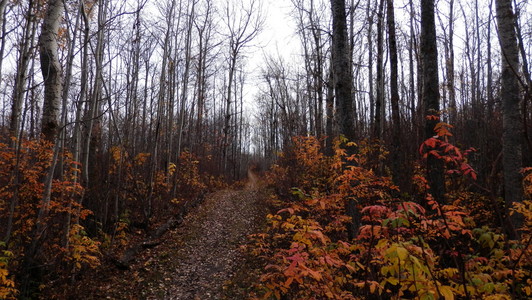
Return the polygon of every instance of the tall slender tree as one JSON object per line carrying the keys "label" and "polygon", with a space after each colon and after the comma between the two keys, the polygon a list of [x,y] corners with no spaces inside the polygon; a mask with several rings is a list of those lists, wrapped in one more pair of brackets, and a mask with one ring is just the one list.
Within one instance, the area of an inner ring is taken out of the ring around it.
{"label": "tall slender tree", "polygon": [[337,111],[340,134],[344,135],[347,139],[352,140],[355,138],[354,122],[354,114],[351,94],[352,90],[352,76],[350,71],[348,39],[347,32],[346,9],[345,0],[331,0],[332,17],[333,21],[332,54],[332,63],[336,101],[338,105]]}
{"label": "tall slender tree", "polygon": [[232,6],[228,2],[225,9],[225,21],[228,32],[229,49],[228,62],[227,92],[225,96],[225,113],[224,117],[221,165],[223,171],[228,170],[228,154],[231,143],[231,118],[236,112],[231,112],[231,103],[236,100],[234,97],[235,78],[237,70],[237,64],[241,56],[243,51],[255,38],[263,28],[264,21],[259,2],[255,0],[251,0],[248,7],[242,3],[240,7]]}
{"label": "tall slender tree", "polygon": [[[523,201],[523,194],[521,182],[522,178],[520,172],[522,165],[521,140],[522,134],[522,127],[520,117],[519,74],[518,76],[519,64],[519,59],[518,46],[515,28],[516,21],[512,6],[511,0],[495,0],[498,29],[498,33],[501,50],[501,66],[502,70],[501,79],[501,97],[503,109],[503,163],[504,185],[504,194],[506,207],[506,211],[516,202]],[[522,224],[522,216],[515,214],[511,217],[508,216],[507,231],[514,238],[518,237],[516,229]]]}
{"label": "tall slender tree", "polygon": [[388,41],[390,61],[390,99],[392,111],[392,120],[393,124],[392,131],[392,150],[391,154],[393,178],[395,183],[398,183],[399,176],[401,136],[401,124],[399,108],[399,102],[398,77],[399,79],[398,69],[397,46],[395,28],[395,20],[393,0],[387,0],[387,22],[389,42]]}
{"label": "tall slender tree", "polygon": [[6,23],[7,25],[6,18],[6,10],[8,2],[8,0],[0,0],[0,38],[1,36],[0,45],[0,79],[2,76],[2,67],[4,58],[4,54],[6,42]]}
{"label": "tall slender tree", "polygon": [[[332,17],[333,21],[332,54],[332,62],[335,97],[338,104],[337,111],[339,127],[339,133],[345,136],[348,140],[352,141],[355,137],[354,122],[354,113],[352,99],[351,95],[353,83],[349,56],[350,50],[348,46],[348,42],[345,0],[331,0]],[[347,228],[349,238],[353,238],[356,234],[360,225],[360,214],[356,206],[356,200],[353,198],[349,198],[346,204],[346,212],[351,217],[351,221]]]}
{"label": "tall slender tree", "polygon": [[29,64],[32,57],[36,32],[38,23],[36,19],[35,12],[40,6],[38,2],[30,0],[27,7],[25,21],[21,37],[16,67],[14,87],[12,91],[12,105],[10,123],[10,136],[15,137],[20,137],[21,117],[24,97],[26,93],[25,87],[27,81]]}
{"label": "tall slender tree", "polygon": [[384,28],[383,24],[384,18],[384,0],[380,0],[379,3],[377,17],[377,57],[376,66],[377,70],[376,83],[376,90],[375,113],[373,133],[373,138],[380,140],[382,136],[384,128],[383,126],[385,117],[385,100],[384,96],[385,92],[384,77]]}
{"label": "tall slender tree", "polygon": [[[421,25],[420,50],[422,69],[422,92],[421,97],[426,118],[425,125],[425,138],[429,138],[435,135],[434,129],[439,120],[430,116],[435,116],[440,114],[439,76],[438,78],[438,56],[436,40],[435,19],[435,0],[421,0]],[[430,187],[430,192],[435,199],[440,203],[444,202],[445,187],[443,169],[443,161],[430,154],[427,159],[427,175]]]}
{"label": "tall slender tree", "polygon": [[59,129],[59,117],[62,95],[63,82],[62,81],[62,67],[59,60],[58,45],[58,34],[64,5],[62,0],[50,0],[42,26],[41,33],[39,40],[41,68],[44,80],[44,91],[43,112],[41,132],[46,140],[54,141]]}

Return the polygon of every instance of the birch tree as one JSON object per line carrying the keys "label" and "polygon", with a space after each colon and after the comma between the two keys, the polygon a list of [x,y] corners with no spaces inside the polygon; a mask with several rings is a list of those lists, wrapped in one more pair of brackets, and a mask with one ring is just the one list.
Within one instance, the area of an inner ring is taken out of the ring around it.
{"label": "birch tree", "polygon": [[[521,182],[522,179],[520,171],[522,166],[521,139],[522,129],[520,117],[519,74],[518,76],[519,64],[519,58],[518,47],[515,29],[515,16],[513,12],[511,0],[496,0],[496,15],[498,26],[498,33],[501,52],[501,69],[502,67],[500,97],[502,102],[503,112],[503,164],[504,186],[504,195],[507,212],[514,202],[521,202],[523,199],[523,194]],[[518,214],[514,214],[508,221],[506,228],[508,232],[514,239],[518,236],[516,230],[522,224],[522,217]]]}
{"label": "birch tree", "polygon": [[59,115],[61,103],[63,86],[62,81],[62,68],[59,60],[58,47],[58,33],[64,5],[62,0],[49,0],[48,5],[39,40],[41,68],[44,80],[44,93],[43,112],[41,132],[46,140],[54,141],[59,129]]}

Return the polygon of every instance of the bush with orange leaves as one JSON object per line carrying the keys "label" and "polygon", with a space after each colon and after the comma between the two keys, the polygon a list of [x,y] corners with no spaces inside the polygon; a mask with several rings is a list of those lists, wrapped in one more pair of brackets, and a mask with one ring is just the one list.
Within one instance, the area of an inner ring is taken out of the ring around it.
{"label": "bush with orange leaves", "polygon": [[[412,181],[420,188],[418,193],[408,199],[395,198],[401,194],[388,177],[378,176],[364,165],[368,161],[364,148],[369,144],[358,144],[359,153],[348,157],[345,150],[337,148],[335,157],[327,158],[320,154],[319,144],[314,138],[297,138],[291,165],[276,167],[270,176],[270,181],[274,183],[290,178],[293,185],[291,197],[280,195],[275,202],[279,209],[277,213],[268,215],[268,230],[253,236],[252,253],[263,258],[267,263],[254,297],[261,299],[361,299],[384,298],[419,299],[524,299],[532,296],[532,253],[530,229],[532,224],[532,203],[530,199],[532,176],[527,172],[524,185],[529,199],[515,205],[512,211],[522,214],[525,219],[520,240],[510,240],[497,228],[476,225],[473,208],[467,206],[460,194],[469,192],[462,185],[451,191],[450,202],[444,205],[436,202],[429,193],[427,180],[419,173]],[[421,149],[444,160],[447,164],[447,176],[466,176],[475,181],[476,174],[466,160],[467,154],[444,138],[450,134],[449,125],[439,124],[437,135],[443,135],[441,139],[426,141]],[[360,215],[361,225],[356,237],[350,241],[347,237],[345,224],[351,220],[346,213],[345,204],[350,198],[356,201]],[[466,197],[475,197],[474,193]]]}
{"label": "bush with orange leaves", "polygon": [[[99,243],[86,236],[80,222],[92,213],[80,204],[80,197],[83,192],[77,177],[80,172],[78,163],[72,160],[72,154],[62,150],[58,160],[61,164],[57,166],[52,184],[47,213],[42,215],[41,227],[37,226],[39,210],[43,204],[43,195],[45,190],[44,179],[52,167],[53,145],[47,141],[23,140],[14,148],[0,142],[0,233],[5,243],[1,244],[0,254],[0,296],[8,298],[16,292],[14,283],[18,283],[8,274],[16,274],[20,269],[22,261],[32,243],[39,243],[34,259],[46,268],[49,276],[56,277],[65,276],[86,267],[96,267],[99,263]],[[36,232],[38,227],[43,232]]]}

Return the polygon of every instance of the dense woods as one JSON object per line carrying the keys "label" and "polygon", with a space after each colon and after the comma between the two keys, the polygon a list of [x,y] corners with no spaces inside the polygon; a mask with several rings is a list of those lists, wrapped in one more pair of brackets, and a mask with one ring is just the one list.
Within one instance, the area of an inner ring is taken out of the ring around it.
{"label": "dense woods", "polygon": [[[251,256],[260,258],[261,275],[248,296],[263,299],[520,299],[532,297],[532,141],[532,72],[529,62],[532,56],[532,6],[525,0],[377,0],[282,0],[287,15],[272,15],[266,0],[0,0],[0,299],[68,297],[57,290],[87,279],[82,275],[107,263],[123,269],[142,246],[150,247],[208,193],[245,180],[249,172],[260,172],[266,184],[260,191],[271,196],[266,226],[245,246]],[[273,19],[295,25],[291,42],[272,51],[262,37]]]}

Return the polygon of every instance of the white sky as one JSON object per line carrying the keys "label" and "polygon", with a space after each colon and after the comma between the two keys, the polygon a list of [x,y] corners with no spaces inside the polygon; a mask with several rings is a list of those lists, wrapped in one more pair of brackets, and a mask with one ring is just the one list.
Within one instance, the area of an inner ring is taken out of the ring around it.
{"label": "white sky", "polygon": [[295,52],[298,45],[298,39],[295,34],[296,28],[293,18],[289,15],[292,8],[292,4],[290,0],[266,0],[264,4],[265,6],[266,22],[264,30],[260,38],[261,42],[265,44],[265,51],[269,53],[280,53],[283,57],[287,57]]}
{"label": "white sky", "polygon": [[299,53],[299,39],[296,34],[296,25],[294,20],[290,13],[293,8],[293,6],[290,0],[261,0],[265,22],[263,30],[253,43],[259,47],[254,47],[247,55],[247,71],[250,76],[248,77],[245,88],[245,99],[248,111],[254,111],[254,100],[255,94],[259,91],[260,77],[260,72],[264,65],[264,60],[265,56],[280,56],[287,60],[294,59]]}

